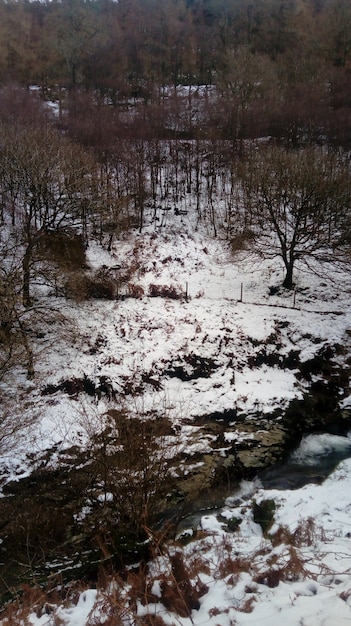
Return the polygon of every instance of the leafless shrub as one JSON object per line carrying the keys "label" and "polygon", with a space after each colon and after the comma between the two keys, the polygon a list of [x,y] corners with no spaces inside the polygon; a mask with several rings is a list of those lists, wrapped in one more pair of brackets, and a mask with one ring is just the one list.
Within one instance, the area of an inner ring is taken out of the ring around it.
{"label": "leafless shrub", "polygon": [[38,258],[52,262],[58,265],[64,271],[76,269],[77,270],[85,266],[86,260],[85,248],[84,244],[83,237],[72,231],[57,230],[53,231],[44,231],[38,240],[37,247]]}
{"label": "leafless shrub", "polygon": [[88,299],[106,299],[111,300],[115,298],[116,294],[116,284],[108,274],[101,269],[94,274],[90,276],[81,271],[71,272],[65,286],[67,296],[72,297],[76,302],[81,302]]}
{"label": "leafless shrub", "polygon": [[253,579],[255,583],[266,585],[271,588],[274,588],[278,586],[280,582],[286,582],[284,581],[295,582],[307,577],[307,573],[304,567],[304,563],[302,557],[300,557],[295,547],[289,546],[287,549],[287,553],[283,558],[275,556],[272,558],[267,560],[267,568],[254,576]]}
{"label": "leafless shrub", "polygon": [[316,541],[318,534],[318,529],[314,519],[310,517],[303,521],[303,523],[299,524],[293,534],[293,538],[292,545],[297,546],[309,546],[313,545]]}
{"label": "leafless shrub", "polygon": [[91,433],[91,442],[88,452],[90,459],[87,481],[91,486],[89,496],[92,507],[91,513],[82,522],[90,533],[93,528],[100,547],[105,546],[107,555],[111,552],[123,558],[123,544],[135,545],[141,540],[144,552],[149,552],[149,547],[145,542],[145,527],[152,527],[166,504],[165,498],[172,484],[170,447],[174,444],[173,440],[169,441],[170,425],[167,419],[155,418],[140,419],[136,417],[132,417],[122,409],[111,409],[100,422],[100,430]]}
{"label": "leafless shrub", "polygon": [[243,230],[232,235],[230,240],[230,244],[231,250],[233,254],[246,249],[248,245],[251,245],[255,238],[254,232],[248,229],[243,229]]}
{"label": "leafless shrub", "polygon": [[137,299],[141,299],[144,295],[144,290],[142,286],[131,283],[131,284],[128,285],[128,294],[129,296]]}
{"label": "leafless shrub", "polygon": [[199,598],[208,591],[208,587],[199,580],[194,584],[191,580],[191,573],[184,562],[183,552],[177,551],[169,556],[171,567],[171,574],[168,578],[164,577],[161,581],[162,602],[167,609],[174,612],[181,617],[189,617],[192,610],[198,610],[200,607]]}
{"label": "leafless shrub", "polygon": [[172,285],[166,285],[150,284],[149,289],[149,297],[160,297],[167,298],[175,300],[179,300],[184,298],[184,294],[182,290],[178,286]]}
{"label": "leafless shrub", "polygon": [[33,426],[38,419],[40,413],[36,410],[24,412],[26,411],[16,413],[13,408],[2,406],[0,401],[1,418],[0,429],[0,454],[3,456],[10,453],[14,446],[27,437],[29,429]]}
{"label": "leafless shrub", "polygon": [[87,277],[87,294],[88,298],[109,299],[114,299],[116,292],[116,286],[114,282],[111,278],[108,273],[103,270],[99,270],[91,276]]}
{"label": "leafless shrub", "polygon": [[67,296],[70,297],[79,303],[87,299],[87,286],[86,282],[85,275],[82,271],[72,271],[69,275],[65,285],[65,291]]}

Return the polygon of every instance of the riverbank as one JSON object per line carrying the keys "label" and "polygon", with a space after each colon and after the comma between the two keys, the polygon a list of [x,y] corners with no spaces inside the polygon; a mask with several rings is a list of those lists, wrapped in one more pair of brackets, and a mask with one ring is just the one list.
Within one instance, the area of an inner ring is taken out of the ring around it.
{"label": "riverbank", "polygon": [[[36,369],[35,380],[27,381],[20,367],[2,386],[2,409],[32,425],[5,448],[1,460],[1,483],[3,495],[2,546],[5,567],[4,588],[36,580],[42,584],[49,569],[57,576],[70,569],[69,578],[96,579],[98,569],[112,545],[95,541],[108,511],[106,527],[119,527],[120,509],[113,511],[114,523],[109,516],[119,487],[101,480],[101,469],[109,455],[90,461],[98,443],[115,446],[121,429],[120,415],[137,425],[134,434],[142,431],[141,423],[152,436],[148,459],[155,465],[154,449],[170,462],[173,484],[166,494],[167,502],[161,512],[174,508],[179,516],[200,494],[229,488],[284,459],[304,434],[320,430],[335,433],[346,432],[350,426],[349,395],[351,313],[349,308],[350,284],[346,272],[320,278],[320,273],[305,273],[299,269],[295,294],[278,288],[282,273],[278,262],[263,261],[251,255],[231,255],[228,243],[185,232],[157,234],[144,232],[117,243],[110,254],[95,245],[87,251],[92,269],[133,265],[133,276],[119,291],[119,300],[89,300],[78,303],[56,296],[55,303],[63,315],[56,323],[45,323],[35,345]],[[14,577],[13,546],[19,549],[16,559],[21,566],[20,576]],[[124,442],[125,457],[131,457],[133,438]],[[89,523],[89,540],[84,534]],[[17,533],[22,527],[25,539]]]}
{"label": "riverbank", "polygon": [[[145,568],[140,565],[130,569],[122,576],[105,577],[96,587],[86,586],[81,582],[50,594],[38,589],[25,589],[21,609],[12,604],[10,621],[0,620],[2,626],[20,623],[21,619],[32,626],[54,626],[58,619],[67,626],[88,626],[108,620],[113,624],[197,625],[222,626],[256,624],[280,626],[282,618],[287,626],[303,623],[308,626],[348,624],[351,607],[351,561],[349,553],[350,529],[350,501],[347,495],[350,489],[351,464],[350,459],[343,461],[322,484],[309,484],[294,490],[263,488],[259,481],[243,481],[221,508],[185,521],[182,531],[176,542],[168,541],[159,549],[155,536],[151,538],[155,555]],[[350,452],[350,439],[346,437],[322,435],[309,435],[290,460],[306,468],[320,464],[321,458],[340,457]]]}

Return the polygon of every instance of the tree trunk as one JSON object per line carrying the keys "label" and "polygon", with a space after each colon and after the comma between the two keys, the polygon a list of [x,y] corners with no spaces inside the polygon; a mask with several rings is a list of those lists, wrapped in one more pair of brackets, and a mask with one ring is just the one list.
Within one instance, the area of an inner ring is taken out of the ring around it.
{"label": "tree trunk", "polygon": [[293,275],[293,264],[291,261],[290,263],[286,263],[286,273],[285,278],[283,282],[283,287],[287,289],[291,290],[294,288]]}
{"label": "tree trunk", "polygon": [[23,306],[27,308],[31,306],[30,289],[30,274],[31,254],[31,250],[32,246],[28,245],[26,250],[22,261],[23,279],[22,290]]}
{"label": "tree trunk", "polygon": [[34,367],[34,361],[33,352],[29,341],[27,335],[24,325],[19,321],[20,331],[21,329],[22,339],[27,358],[27,379],[32,380],[35,374]]}

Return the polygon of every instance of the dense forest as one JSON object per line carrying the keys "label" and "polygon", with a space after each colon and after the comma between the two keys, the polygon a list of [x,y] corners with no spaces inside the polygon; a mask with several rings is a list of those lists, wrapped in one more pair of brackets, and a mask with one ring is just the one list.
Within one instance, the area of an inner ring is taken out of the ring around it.
{"label": "dense forest", "polygon": [[[101,141],[106,122],[109,130],[104,133],[111,138],[111,127],[119,134],[131,132],[122,104],[133,99],[138,110],[134,112],[132,132],[140,137],[170,136],[225,138],[250,137],[261,135],[283,136],[295,142],[302,132],[304,139],[325,137],[340,144],[349,141],[351,122],[350,114],[351,8],[348,0],[151,0],[90,1],[65,0],[61,2],[42,2],[10,1],[0,3],[0,80],[2,84],[13,82],[25,86],[38,85],[44,98],[54,99],[62,105],[70,94],[69,113],[70,132],[91,143]],[[202,86],[202,91],[178,92],[175,86]],[[184,114],[184,100],[189,104]]]}

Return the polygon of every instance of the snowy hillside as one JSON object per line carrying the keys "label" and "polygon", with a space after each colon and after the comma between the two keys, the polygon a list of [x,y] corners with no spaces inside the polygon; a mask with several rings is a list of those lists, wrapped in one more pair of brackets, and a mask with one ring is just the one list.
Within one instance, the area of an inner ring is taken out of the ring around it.
{"label": "snowy hillside", "polygon": [[[298,375],[298,363],[308,362],[330,345],[334,362],[340,364],[347,358],[350,341],[349,277],[341,273],[323,277],[298,271],[296,294],[283,290],[271,296],[282,280],[282,268],[279,262],[263,262],[252,255],[232,256],[226,243],[195,234],[165,232],[160,234],[146,232],[115,243],[111,255],[94,244],[88,250],[88,259],[92,268],[121,266],[120,270],[111,270],[112,275],[129,274],[129,282],[119,284],[119,300],[92,300],[76,303],[62,299],[54,302],[64,317],[63,332],[59,333],[61,321],[53,329],[49,324],[36,344],[37,364],[35,382],[28,382],[19,370],[6,389],[16,397],[18,410],[37,414],[41,416],[23,450],[42,451],[56,443],[65,448],[87,436],[81,424],[89,417],[94,421],[111,406],[122,405],[138,415],[151,411],[168,417],[177,427],[177,438],[189,444],[195,418],[228,411],[244,417],[252,416],[260,420],[277,409],[284,409],[292,398],[300,398],[310,382]],[[56,389],[62,382],[85,377],[98,385],[101,376],[108,381],[116,398],[110,399],[103,393],[98,401],[85,393],[71,394]],[[245,425],[239,420],[228,434],[229,441],[242,440],[246,435]],[[209,447],[206,438],[197,437],[197,447],[205,450]],[[9,462],[18,464],[21,455],[19,451]],[[335,354],[335,346],[339,346],[341,354]],[[160,294],[151,298],[150,293]]]}
{"label": "snowy hillside", "polygon": [[[200,474],[203,488],[213,489],[212,477],[219,467],[230,468],[232,480],[246,467],[251,473],[277,460],[294,441],[286,439],[285,411],[294,398],[301,402],[314,383],[322,383],[323,399],[335,390],[334,407],[347,432],[349,400],[348,379],[351,318],[349,277],[341,272],[328,275],[297,270],[296,292],[281,290],[282,268],[278,260],[264,262],[248,252],[232,255],[228,243],[185,228],[177,233],[170,226],[162,231],[137,233],[114,243],[110,254],[94,243],[86,251],[91,270],[102,269],[114,278],[117,299],[78,301],[44,296],[60,310],[63,318],[44,326],[35,346],[36,374],[33,381],[26,380],[24,371],[17,370],[3,387],[6,409],[34,421],[23,437],[16,440],[1,459],[2,485],[22,479],[37,467],[55,468],[64,450],[87,446],[93,434],[101,430],[107,412],[117,407],[136,417],[163,417],[172,425],[166,439],[175,456],[181,451],[186,476]],[[351,465],[347,460],[321,485],[310,485],[296,491],[265,490],[255,481],[230,486],[233,492],[221,512],[205,515],[187,533],[192,539],[187,545],[170,542],[159,552],[155,547],[155,558],[143,575],[143,593],[136,591],[136,579],[118,580],[108,589],[86,589],[73,601],[37,608],[28,621],[34,626],[50,626],[59,622],[71,626],[83,626],[104,623],[109,614],[109,624],[189,624],[221,626],[252,624],[326,626],[346,624],[351,618],[351,582],[349,540],[350,489]],[[196,598],[193,610],[173,574],[174,558],[179,560]],[[253,512],[261,501],[274,501],[269,528],[263,531]],[[307,424],[295,425],[294,413],[290,418],[292,437],[297,443]],[[337,434],[336,445],[349,445],[349,438]],[[217,459],[202,476],[207,456]],[[180,594],[182,610],[174,604],[174,595]],[[315,438],[306,448],[315,451]],[[268,454],[276,446],[276,457]],[[173,600],[167,601],[167,587]]]}

